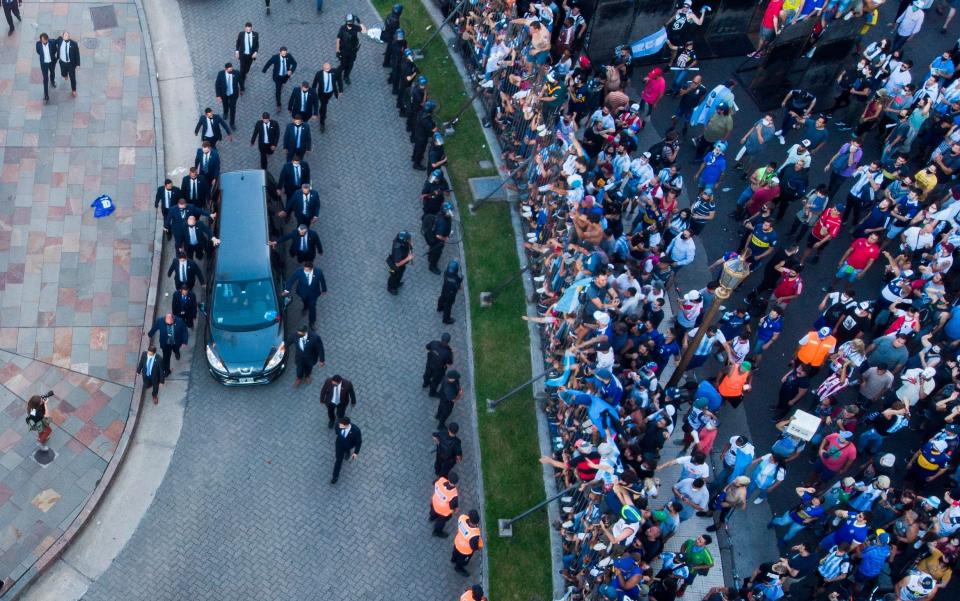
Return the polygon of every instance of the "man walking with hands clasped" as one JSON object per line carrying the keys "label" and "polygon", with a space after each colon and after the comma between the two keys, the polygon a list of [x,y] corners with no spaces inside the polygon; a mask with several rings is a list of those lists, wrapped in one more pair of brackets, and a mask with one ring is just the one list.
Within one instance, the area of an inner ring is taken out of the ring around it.
{"label": "man walking with hands clasped", "polygon": [[352,424],[350,418],[343,417],[338,420],[337,436],[335,442],[335,464],[331,484],[336,484],[339,478],[343,460],[349,454],[351,462],[356,460],[362,444],[362,437],[360,429],[355,425]]}
{"label": "man walking with hands clasped", "polygon": [[321,390],[320,399],[321,403],[326,406],[328,414],[328,429],[334,428],[335,418],[341,418],[345,417],[347,405],[356,405],[356,395],[352,382],[341,377],[341,375],[337,374],[327,379],[324,383]]}

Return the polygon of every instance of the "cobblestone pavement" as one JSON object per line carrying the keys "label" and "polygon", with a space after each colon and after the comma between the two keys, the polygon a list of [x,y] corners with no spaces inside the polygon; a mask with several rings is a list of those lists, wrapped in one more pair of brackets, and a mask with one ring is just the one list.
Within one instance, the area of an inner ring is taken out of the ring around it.
{"label": "cobblestone pavement", "polygon": [[[384,259],[393,236],[403,227],[414,232],[415,249],[420,251],[418,194],[424,174],[410,170],[410,147],[386,87],[379,44],[365,39],[346,96],[331,103],[325,135],[313,121],[314,151],[307,156],[322,203],[318,230],[327,253],[320,261],[331,291],[319,303],[318,331],[326,346],[327,366],[315,371],[312,385],[294,390],[292,368],[277,383],[261,388],[225,389],[208,377],[201,353],[196,353],[183,429],[170,467],[153,505],[118,560],[88,591],[87,600],[182,599],[453,599],[480,577],[480,563],[475,560],[470,580],[456,575],[448,562],[452,541],[432,538],[426,517],[433,479],[431,445],[435,404],[419,387],[425,344],[446,329],[452,333],[457,367],[467,380],[463,300],[455,308],[456,326],[444,327],[434,309],[440,281],[420,258],[413,263],[399,297],[387,295]],[[379,23],[368,3],[330,8],[318,16],[310,2],[273,2],[273,16],[264,17],[261,3],[181,1],[202,106],[214,106],[213,83],[216,72],[232,58],[234,39],[246,19],[260,32],[261,52],[239,105],[237,140],[219,144],[225,169],[256,168],[259,159],[248,138],[261,110],[273,111],[273,82],[258,70],[280,45],[286,45],[300,65],[293,80],[311,79],[324,60],[334,60],[334,37],[347,9],[358,13],[366,24]],[[338,485],[329,486],[333,460],[333,435],[326,427],[326,412],[318,403],[321,381],[336,372],[354,381],[359,404],[348,412],[363,430],[364,442],[358,462],[346,464]],[[460,467],[463,506],[475,507],[475,450],[464,434],[465,463]],[[474,426],[466,402],[453,411],[464,432]],[[288,311],[291,327],[301,320],[297,300]],[[278,174],[283,156],[271,158],[271,172]],[[283,128],[290,116],[278,117]]]}
{"label": "cobblestone pavement", "polygon": [[[129,412],[135,364],[146,306],[154,227],[152,198],[156,169],[153,108],[138,14],[134,4],[99,2],[115,10],[116,26],[95,31],[88,3],[24,3],[16,35],[0,40],[0,344],[0,577],[9,583],[21,576],[70,524],[100,478],[117,445]],[[68,81],[50,90],[51,104],[45,105],[34,43],[42,30],[55,39],[66,28],[82,46],[77,98],[71,98]],[[49,402],[54,431],[50,445],[58,455],[53,463],[43,468],[32,459],[36,438],[25,426],[25,398],[52,389],[57,397]],[[111,217],[94,219],[90,203],[101,194],[109,194],[118,205]]]}

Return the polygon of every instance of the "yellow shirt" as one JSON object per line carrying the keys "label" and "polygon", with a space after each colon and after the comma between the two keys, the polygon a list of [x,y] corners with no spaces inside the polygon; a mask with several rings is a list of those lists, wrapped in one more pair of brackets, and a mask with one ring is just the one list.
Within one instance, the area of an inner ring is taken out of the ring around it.
{"label": "yellow shirt", "polygon": [[920,188],[923,192],[922,197],[924,197],[934,188],[935,188],[938,182],[936,175],[929,172],[925,169],[923,169],[915,174],[914,179],[918,188]]}
{"label": "yellow shirt", "polygon": [[804,0],[784,0],[782,8],[783,11],[799,11],[803,4],[804,4]]}

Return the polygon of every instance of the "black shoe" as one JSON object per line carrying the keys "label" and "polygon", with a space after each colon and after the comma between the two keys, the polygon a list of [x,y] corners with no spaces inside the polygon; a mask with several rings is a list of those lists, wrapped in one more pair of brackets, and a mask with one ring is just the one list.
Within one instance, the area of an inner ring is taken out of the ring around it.
{"label": "black shoe", "polygon": [[175,349],[174,354],[175,358],[179,361],[181,359],[181,355],[179,351]]}
{"label": "black shoe", "polygon": [[333,485],[337,483],[338,481],[338,477],[333,477],[330,482],[331,485]]}
{"label": "black shoe", "polygon": [[714,523],[714,525],[707,526],[705,530],[708,532],[715,532],[717,531],[717,527]]}
{"label": "black shoe", "polygon": [[433,531],[432,534],[435,537],[443,538],[447,538],[449,537],[449,533],[440,531],[442,532]]}
{"label": "black shoe", "polygon": [[48,96],[44,98],[44,102],[45,104],[49,104],[49,98]]}
{"label": "black shoe", "polygon": [[428,393],[428,397],[429,396],[433,398],[439,398],[440,394],[439,396],[438,392],[437,392],[432,391]]}
{"label": "black shoe", "polygon": [[57,87],[55,82],[53,79],[55,78],[51,78],[51,79],[50,83],[51,87],[55,88]]}
{"label": "black shoe", "polygon": [[429,266],[429,271],[435,274],[441,274],[441,272],[437,266],[433,265]]}
{"label": "black shoe", "polygon": [[455,572],[456,572],[462,576],[467,577],[470,575],[468,571],[462,567],[460,566],[455,566]]}
{"label": "black shoe", "polygon": [[334,425],[334,420],[333,422],[332,420],[328,422],[328,429],[333,429]]}
{"label": "black shoe", "polygon": [[320,131],[321,133],[325,132],[325,125],[326,124],[322,123],[320,125]]}
{"label": "black shoe", "polygon": [[452,318],[448,320],[443,320],[443,323],[449,325],[454,324],[456,320]]}
{"label": "black shoe", "polygon": [[419,163],[414,163],[413,165],[413,169],[420,171],[426,171],[426,167]]}
{"label": "black shoe", "polygon": [[344,81],[347,85],[351,85],[351,81],[349,76],[344,76]]}
{"label": "black shoe", "polygon": [[390,294],[395,295],[399,294],[397,293],[399,292],[395,289],[392,289],[388,288],[387,290]]}
{"label": "black shoe", "polygon": [[15,28],[11,27],[8,32],[8,36],[12,36],[15,32]]}

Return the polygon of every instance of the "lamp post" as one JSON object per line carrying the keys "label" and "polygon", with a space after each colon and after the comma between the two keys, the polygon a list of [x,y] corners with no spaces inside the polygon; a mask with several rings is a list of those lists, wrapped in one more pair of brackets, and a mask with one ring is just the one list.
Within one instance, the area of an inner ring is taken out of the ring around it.
{"label": "lamp post", "polygon": [[715,299],[697,330],[696,334],[683,353],[679,362],[666,387],[673,387],[678,383],[695,351],[698,347],[707,329],[713,321],[721,303],[730,297],[732,293],[750,273],[746,263],[739,258],[734,258],[724,262]]}

